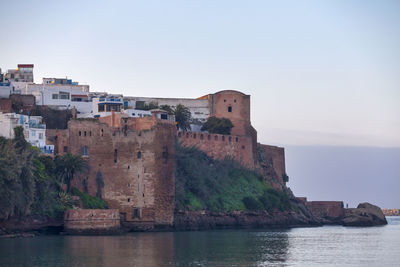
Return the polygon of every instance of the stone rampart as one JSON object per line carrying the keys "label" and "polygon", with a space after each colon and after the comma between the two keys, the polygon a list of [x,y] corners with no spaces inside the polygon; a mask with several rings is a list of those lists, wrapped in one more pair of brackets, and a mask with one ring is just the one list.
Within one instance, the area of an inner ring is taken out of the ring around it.
{"label": "stone rampart", "polygon": [[345,213],[344,206],[342,201],[307,201],[306,204],[313,216],[320,218],[339,218],[337,219],[343,218],[343,217]]}
{"label": "stone rampart", "polygon": [[64,229],[67,233],[80,234],[95,234],[112,233],[120,231],[120,217],[118,209],[76,209],[74,210],[67,210],[64,215]]}
{"label": "stone rampart", "polygon": [[240,162],[245,166],[251,169],[253,169],[255,165],[254,160],[253,145],[252,138],[247,136],[223,135],[219,134],[215,134],[200,132],[178,132],[178,140],[182,145],[188,147],[193,146],[203,151],[208,155],[216,159],[223,159],[226,157],[231,157]]}
{"label": "stone rampart", "polygon": [[88,119],[70,120],[67,131],[56,131],[56,148],[59,154],[69,153],[81,155],[87,160],[89,167],[88,173],[75,176],[71,183],[75,187],[82,191],[105,200],[111,209],[119,209],[122,217],[122,221],[134,226],[144,225],[148,228],[172,225],[174,213],[174,176],[175,168],[174,164],[176,127],[174,123],[158,120],[154,118],[121,118],[111,117],[100,120]]}

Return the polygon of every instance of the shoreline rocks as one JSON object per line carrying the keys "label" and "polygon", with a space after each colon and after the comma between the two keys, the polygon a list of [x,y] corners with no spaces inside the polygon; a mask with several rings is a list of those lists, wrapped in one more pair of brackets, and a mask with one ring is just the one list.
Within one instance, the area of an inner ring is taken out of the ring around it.
{"label": "shoreline rocks", "polygon": [[342,224],[345,226],[371,226],[386,225],[387,221],[381,209],[378,207],[369,203],[365,202],[366,203],[360,203],[357,208],[345,209],[345,214],[342,220]]}

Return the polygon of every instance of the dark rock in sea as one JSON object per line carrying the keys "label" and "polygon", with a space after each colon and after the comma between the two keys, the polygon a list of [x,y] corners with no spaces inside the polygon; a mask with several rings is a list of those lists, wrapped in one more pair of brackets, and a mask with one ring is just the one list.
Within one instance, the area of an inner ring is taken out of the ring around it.
{"label": "dark rock in sea", "polygon": [[343,226],[369,226],[386,225],[387,223],[386,219],[381,209],[378,207],[369,203],[360,203],[357,208],[346,209],[344,218],[342,220]]}

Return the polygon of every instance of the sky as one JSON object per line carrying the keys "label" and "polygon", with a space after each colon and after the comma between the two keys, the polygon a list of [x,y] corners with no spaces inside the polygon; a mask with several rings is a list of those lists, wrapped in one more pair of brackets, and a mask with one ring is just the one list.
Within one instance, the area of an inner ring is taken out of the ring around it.
{"label": "sky", "polygon": [[[314,153],[324,153],[340,147],[359,147],[367,150],[350,153],[357,159],[357,153],[376,153],[377,147],[385,151],[383,158],[391,159],[396,156],[392,166],[375,164],[377,169],[388,168],[393,171],[400,162],[399,154],[390,152],[400,145],[400,1],[381,0],[289,1],[151,1],[1,1],[2,10],[0,20],[2,32],[0,42],[0,66],[3,70],[16,67],[17,63],[34,63],[35,82],[40,83],[42,77],[67,77],[84,84],[89,84],[92,91],[104,91],[134,96],[183,97],[193,98],[226,89],[238,90],[251,95],[251,118],[260,142],[287,147],[288,162],[293,162],[292,157],[313,158]],[[293,173],[289,175],[295,179],[296,175],[303,175],[302,170],[287,166]],[[310,164],[321,164],[329,169],[329,162],[321,162],[317,156]],[[290,153],[290,148],[304,147],[303,154]],[[307,174],[308,179],[321,179],[316,172]],[[394,171],[390,178],[400,180],[399,171]],[[310,195],[320,196],[310,186]],[[324,152],[311,149],[325,147]],[[342,155],[336,153],[336,159],[340,161]],[[376,179],[370,174],[361,173],[372,179]],[[392,201],[383,205],[397,204]]]}

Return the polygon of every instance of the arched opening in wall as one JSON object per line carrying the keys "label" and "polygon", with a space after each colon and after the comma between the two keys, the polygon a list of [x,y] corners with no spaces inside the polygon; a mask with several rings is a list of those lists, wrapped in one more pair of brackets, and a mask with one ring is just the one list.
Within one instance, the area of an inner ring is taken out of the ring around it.
{"label": "arched opening in wall", "polygon": [[128,169],[130,169],[130,165],[128,165]]}
{"label": "arched opening in wall", "polygon": [[228,112],[232,112],[232,106],[228,106]]}
{"label": "arched opening in wall", "polygon": [[84,156],[89,156],[88,147],[86,146],[82,146],[81,149],[81,155]]}
{"label": "arched opening in wall", "polygon": [[239,141],[237,136],[236,138],[236,142],[238,142]]}
{"label": "arched opening in wall", "polygon": [[215,142],[216,141],[218,141],[218,136],[216,134],[214,137]]}
{"label": "arched opening in wall", "polygon": [[104,131],[105,130],[101,129],[100,134],[100,136],[103,136],[104,135]]}
{"label": "arched opening in wall", "polygon": [[225,141],[225,136],[222,136],[222,141]]}
{"label": "arched opening in wall", "polygon": [[229,142],[233,141],[232,140],[232,137],[230,135],[229,137]]}
{"label": "arched opening in wall", "polygon": [[117,163],[118,151],[116,148],[114,151],[114,163]]}
{"label": "arched opening in wall", "polygon": [[80,132],[79,130],[78,135],[81,136],[81,131]]}
{"label": "arched opening in wall", "polygon": [[201,134],[200,137],[201,140],[203,140],[203,134]]}
{"label": "arched opening in wall", "polygon": [[130,198],[129,197],[127,201],[130,202]]}
{"label": "arched opening in wall", "polygon": [[86,137],[87,136],[87,132],[85,130],[84,132],[84,136]]}
{"label": "arched opening in wall", "polygon": [[236,99],[234,99],[234,103],[236,103]]}
{"label": "arched opening in wall", "polygon": [[92,132],[90,130],[89,132],[89,136],[92,136]]}
{"label": "arched opening in wall", "polygon": [[208,135],[207,139],[210,140],[211,140],[211,135]]}
{"label": "arched opening in wall", "polygon": [[137,153],[137,157],[139,160],[142,156],[142,155],[141,151],[138,151]]}

